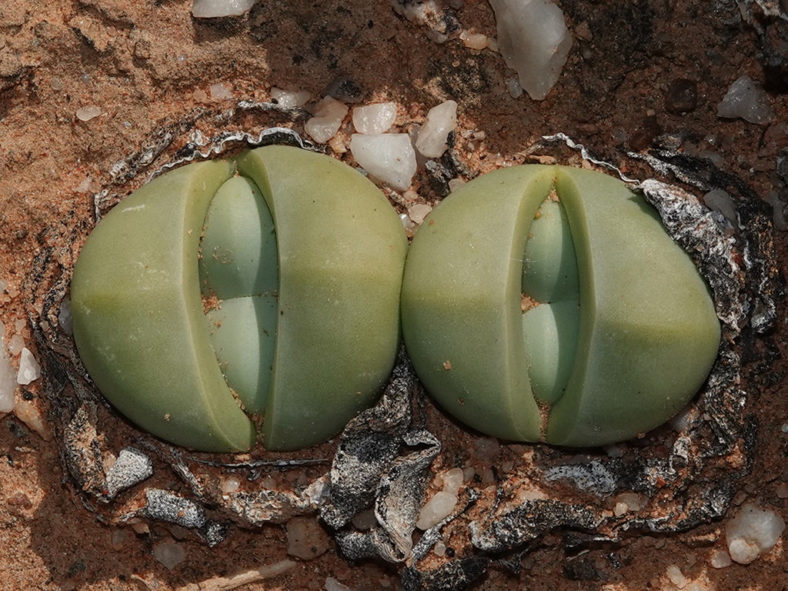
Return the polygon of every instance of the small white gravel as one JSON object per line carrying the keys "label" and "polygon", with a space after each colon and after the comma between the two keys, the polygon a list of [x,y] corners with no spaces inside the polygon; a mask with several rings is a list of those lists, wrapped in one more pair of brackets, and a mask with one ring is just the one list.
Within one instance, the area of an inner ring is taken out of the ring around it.
{"label": "small white gravel", "polygon": [[15,334],[10,338],[8,345],[8,351],[12,357],[14,357],[19,354],[20,354],[24,347],[24,340],[21,334]]}
{"label": "small white gravel", "polygon": [[510,96],[515,99],[520,98],[524,93],[523,89],[519,81],[515,76],[511,78],[507,78],[505,82],[507,90]]}
{"label": "small white gravel", "polygon": [[716,549],[711,552],[709,563],[712,567],[716,569],[726,568],[732,564],[732,561],[727,551],[720,549]]}
{"label": "small white gravel", "polygon": [[457,495],[444,491],[439,491],[422,507],[416,525],[417,529],[426,530],[436,525],[451,514],[455,507],[458,500]]}
{"label": "small white gravel", "polygon": [[718,104],[717,115],[722,118],[741,118],[751,123],[758,124],[768,123],[774,119],[774,113],[769,102],[768,95],[757,83],[747,76],[741,76],[731,85],[722,101]]}
{"label": "small white gravel", "polygon": [[438,158],[446,151],[448,135],[456,128],[457,118],[457,103],[450,99],[430,109],[425,123],[419,131],[415,144],[417,151],[427,158]]}
{"label": "small white gravel", "polygon": [[379,134],[373,135],[355,134],[351,135],[350,149],[356,161],[363,168],[373,177],[399,191],[403,191],[409,188],[417,167],[416,156],[408,134]]}
{"label": "small white gravel", "polygon": [[76,117],[81,121],[86,122],[99,116],[102,114],[101,108],[95,105],[91,105],[79,108],[76,112]]}
{"label": "small white gravel", "polygon": [[305,125],[305,130],[308,135],[318,143],[326,143],[337,133],[348,111],[348,107],[332,97],[327,96],[316,105],[314,116],[307,121]]}
{"label": "small white gravel", "polygon": [[385,102],[356,107],[353,109],[352,118],[353,124],[356,131],[361,134],[371,135],[384,133],[388,131],[394,123],[397,113],[397,107],[395,102]]}
{"label": "small white gravel", "polygon": [[488,38],[486,35],[479,33],[473,33],[464,29],[460,34],[459,37],[464,46],[470,48],[470,49],[481,50],[485,49],[488,45]]}
{"label": "small white gravel", "polygon": [[222,481],[221,488],[222,492],[226,494],[233,493],[237,492],[240,488],[240,481],[238,477],[232,475],[227,477]]}
{"label": "small white gravel", "polygon": [[422,224],[426,216],[432,211],[432,207],[427,204],[418,203],[408,207],[408,215],[413,222],[417,225]]}
{"label": "small white gravel", "polygon": [[27,348],[22,348],[18,373],[17,378],[17,383],[21,385],[27,385],[34,381],[40,377],[40,366],[32,354]]}
{"label": "small white gravel", "polygon": [[309,92],[301,90],[283,90],[275,87],[271,89],[271,98],[275,100],[281,106],[287,108],[293,108],[300,107],[307,103],[312,97],[312,96]]}
{"label": "small white gravel", "polygon": [[732,560],[741,564],[749,564],[759,557],[762,553],[767,552],[776,544],[785,528],[785,521],[774,511],[762,509],[752,503],[748,503],[743,505],[738,514],[726,524],[725,531],[729,554]]}
{"label": "small white gravel", "polygon": [[154,558],[168,569],[171,570],[186,559],[186,552],[182,545],[172,540],[164,540],[154,544],[152,551]]}
{"label": "small white gravel", "polygon": [[239,16],[244,14],[255,4],[257,0],[194,0],[192,8],[192,15],[197,18],[215,18],[231,16]]}
{"label": "small white gravel", "polygon": [[647,500],[647,498],[639,494],[631,492],[626,492],[618,495],[613,499],[614,503],[614,515],[618,517],[623,515],[626,513],[639,511],[645,507]]}
{"label": "small white gravel", "polygon": [[670,582],[674,585],[679,589],[683,589],[687,585],[688,581],[684,575],[679,567],[675,565],[669,565],[666,570],[666,575]]}
{"label": "small white gravel", "polygon": [[443,489],[444,491],[457,495],[458,492],[464,481],[464,473],[462,468],[456,467],[458,468],[453,468],[442,474]]}
{"label": "small white gravel", "polygon": [[233,94],[231,90],[225,84],[220,82],[210,85],[209,89],[210,95],[213,100],[229,100],[233,99]]}

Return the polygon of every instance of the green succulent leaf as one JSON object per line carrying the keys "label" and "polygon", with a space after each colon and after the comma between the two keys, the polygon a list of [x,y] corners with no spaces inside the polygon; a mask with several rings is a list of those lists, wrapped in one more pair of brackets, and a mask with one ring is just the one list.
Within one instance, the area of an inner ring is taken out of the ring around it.
{"label": "green succulent leaf", "polygon": [[115,207],[94,230],[80,253],[71,284],[74,335],[81,358],[97,386],[121,413],[151,433],[178,444],[207,451],[247,450],[254,442],[255,430],[227,387],[210,344],[199,289],[197,254],[203,221],[214,193],[233,172],[232,162],[214,161],[189,165],[156,178]]}
{"label": "green succulent leaf", "polygon": [[461,421],[482,432],[511,440],[539,441],[572,446],[595,446],[627,439],[658,426],[678,411],[700,388],[715,360],[721,332],[707,288],[687,254],[670,239],[652,209],[623,183],[604,174],[579,169],[531,165],[500,170],[468,182],[436,208],[417,233],[408,254],[402,292],[403,336],[417,372],[438,402]]}
{"label": "green succulent leaf", "polygon": [[113,209],[92,232],[81,253],[71,282],[75,338],[81,357],[100,390],[127,417],[151,433],[174,443],[206,451],[247,450],[255,441],[255,427],[244,411],[262,415],[261,439],[268,449],[294,449],[318,443],[336,434],[352,416],[375,401],[393,365],[399,338],[399,295],[407,242],[400,221],[380,191],[362,175],[332,158],[293,148],[274,146],[252,150],[235,161],[217,161],[189,165],[155,179]]}

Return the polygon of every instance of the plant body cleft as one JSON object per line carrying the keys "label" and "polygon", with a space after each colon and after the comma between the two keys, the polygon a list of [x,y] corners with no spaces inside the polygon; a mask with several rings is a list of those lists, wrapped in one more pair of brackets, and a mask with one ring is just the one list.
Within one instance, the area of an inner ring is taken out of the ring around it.
{"label": "plant body cleft", "polygon": [[99,389],[122,414],[144,429],[170,442],[204,451],[234,451],[250,449],[258,436],[269,450],[291,450],[319,443],[337,434],[352,416],[375,401],[393,366],[399,340],[399,298],[407,241],[398,217],[381,192],[361,174],[329,157],[291,147],[269,146],[244,153],[236,159],[191,164],[159,176],[116,206],[93,230],[80,254],[71,285],[75,339],[82,361]]}
{"label": "plant body cleft", "polygon": [[598,446],[628,439],[657,427],[679,411],[699,390],[716,359],[721,332],[708,289],[688,255],[668,236],[654,211],[622,182],[598,172],[559,166],[524,165],[500,170],[471,180],[443,201],[416,233],[406,263],[402,294],[403,336],[418,375],[439,404],[460,421],[484,433],[514,441],[539,441],[568,446]]}

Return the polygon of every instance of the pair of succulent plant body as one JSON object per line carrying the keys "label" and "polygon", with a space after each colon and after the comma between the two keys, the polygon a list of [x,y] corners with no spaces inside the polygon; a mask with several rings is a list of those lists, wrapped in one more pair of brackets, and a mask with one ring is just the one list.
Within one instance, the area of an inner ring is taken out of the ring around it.
{"label": "pair of succulent plant body", "polygon": [[352,416],[375,401],[394,363],[401,332],[408,352],[427,390],[456,418],[479,431],[506,439],[583,446],[612,443],[658,426],[679,410],[700,387],[716,356],[720,330],[706,286],[686,254],[667,235],[652,211],[620,181],[599,173],[557,166],[520,166],[489,173],[461,187],[432,212],[409,247],[398,217],[381,192],[359,172],[329,157],[290,147],[271,146],[246,152],[236,159],[194,163],[156,178],[115,207],[94,230],[80,254],[72,282],[74,333],[80,355],[99,389],[127,417],[146,430],[173,443],[205,451],[249,450],[258,436],[267,449],[286,450],[309,446],[334,436]]}

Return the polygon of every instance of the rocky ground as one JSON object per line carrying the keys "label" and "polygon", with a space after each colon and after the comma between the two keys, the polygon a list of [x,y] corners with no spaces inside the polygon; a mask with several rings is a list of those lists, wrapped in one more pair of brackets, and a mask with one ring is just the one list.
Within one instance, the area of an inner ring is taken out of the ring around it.
{"label": "rocky ground", "polygon": [[[123,509],[100,507],[65,473],[60,459],[58,407],[45,397],[49,366],[39,330],[53,277],[67,278],[97,212],[137,186],[189,142],[227,130],[255,132],[275,124],[303,131],[305,115],[237,109],[238,101],[269,101],[274,87],[310,92],[314,103],[328,93],[351,105],[393,100],[397,105],[396,129],[407,132],[423,122],[430,108],[448,99],[457,101],[456,165],[448,178],[422,166],[408,192],[387,192],[394,206],[417,221],[444,195],[449,178],[466,178],[504,165],[542,159],[581,164],[578,153],[562,148],[529,150],[542,136],[562,132],[628,173],[641,172],[626,153],[644,154],[657,147],[708,159],[774,205],[774,263],[784,275],[788,251],[783,206],[788,196],[788,22],[779,2],[666,0],[559,2],[575,40],[560,79],[544,101],[518,95],[514,72],[476,34],[496,38],[494,14],[487,2],[447,1],[443,20],[406,18],[389,3],[295,0],[285,3],[261,1],[245,16],[212,20],[193,19],[190,0],[63,0],[47,3],[6,0],[0,6],[0,315],[14,371],[21,363],[29,379],[39,374],[22,347],[42,366],[41,376],[17,388],[14,412],[0,417],[0,575],[4,589],[177,590],[261,589],[397,589],[402,567],[373,561],[347,562],[313,516],[250,529],[232,526],[226,539],[212,548],[182,526],[138,520],[120,527],[118,515],[139,501],[139,496],[118,497]],[[745,371],[741,386],[749,395],[740,416],[758,429],[739,451],[754,463],[726,458],[714,478],[733,483],[731,509],[723,516],[676,533],[605,529],[606,538],[573,546],[560,530],[540,536],[520,554],[505,554],[520,570],[496,562],[476,584],[478,589],[594,589],[614,591],[649,589],[785,589],[785,555],[782,541],[747,565],[729,564],[725,529],[746,504],[786,517],[786,388],[783,381],[788,336],[784,304],[779,299],[776,325],[765,335],[741,340],[745,360],[760,363]],[[528,463],[535,457],[570,455],[538,446],[504,444],[469,433],[427,404],[426,425],[444,445],[432,468],[431,496],[444,485],[442,473],[461,466],[467,482],[487,495],[468,517],[457,518],[419,568],[426,570],[472,552],[467,523],[488,508],[500,484],[512,498],[528,498]],[[733,83],[746,74],[765,90],[755,122],[718,116],[718,106]],[[319,466],[221,479],[224,487],[297,487],[327,470]],[[658,458],[673,436],[668,428],[640,442],[598,452],[599,457]],[[631,496],[589,499],[556,485],[548,494],[593,503],[610,515],[637,514],[643,499]],[[99,438],[118,449],[137,440],[134,429],[102,407]],[[682,511],[702,486],[690,481],[642,511]],[[347,148],[352,130],[349,117],[326,151],[352,164]],[[178,492],[185,487],[169,472],[155,483]],[[298,457],[331,458],[334,442]]]}

